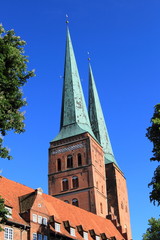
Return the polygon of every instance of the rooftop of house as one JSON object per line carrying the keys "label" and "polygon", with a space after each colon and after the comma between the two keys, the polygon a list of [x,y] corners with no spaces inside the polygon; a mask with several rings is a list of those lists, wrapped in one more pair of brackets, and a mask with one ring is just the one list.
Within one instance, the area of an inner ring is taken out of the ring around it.
{"label": "rooftop of house", "polygon": [[[48,220],[51,216],[55,222],[60,223],[61,227],[61,234],[69,237],[74,239],[67,230],[65,225],[66,221],[71,227],[75,228],[76,239],[83,239],[83,236],[80,235],[78,231],[78,225],[84,231],[88,232],[88,239],[93,240],[92,235],[91,237],[91,232],[94,232],[97,236],[101,236],[102,233],[105,233],[108,238],[116,237],[116,240],[120,240],[124,239],[123,237],[111,221],[96,215],[90,212],[88,212],[80,208],[64,202],[56,198],[46,194],[42,193],[41,189],[37,189],[35,190],[22,184],[15,182],[4,177],[0,177],[0,195],[5,201],[5,206],[12,208],[12,218],[9,219],[9,221],[21,224],[26,226],[30,224],[24,220],[19,214],[29,210],[38,212],[38,210],[48,216]],[[55,231],[53,224],[51,227],[52,231]],[[39,205],[41,208],[36,207]]]}

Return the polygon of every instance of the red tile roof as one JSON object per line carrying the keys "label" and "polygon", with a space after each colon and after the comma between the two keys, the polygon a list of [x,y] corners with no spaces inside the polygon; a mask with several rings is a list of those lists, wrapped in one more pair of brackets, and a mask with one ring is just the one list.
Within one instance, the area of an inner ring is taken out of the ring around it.
{"label": "red tile roof", "polygon": [[[82,225],[83,229],[87,231],[94,229],[95,233],[99,235],[104,232],[108,238],[115,236],[117,240],[125,239],[123,237],[110,220],[103,218],[92,213],[86,211],[80,208],[64,202],[56,198],[46,194],[42,194],[43,200],[44,198],[44,203],[48,211],[50,216],[54,216],[54,220],[61,223],[61,233],[72,238],[71,236],[64,227],[63,222],[68,221],[72,227],[76,228],[76,239],[82,239],[81,235],[77,231],[77,226]],[[20,211],[19,197],[27,194],[35,192],[35,190],[26,186],[10,180],[4,177],[0,178],[0,196],[5,199],[5,204],[13,208],[12,213],[13,211],[12,219],[8,219],[21,224],[28,225],[19,215]],[[89,240],[93,239],[88,232]],[[52,228],[53,232],[55,230]]]}

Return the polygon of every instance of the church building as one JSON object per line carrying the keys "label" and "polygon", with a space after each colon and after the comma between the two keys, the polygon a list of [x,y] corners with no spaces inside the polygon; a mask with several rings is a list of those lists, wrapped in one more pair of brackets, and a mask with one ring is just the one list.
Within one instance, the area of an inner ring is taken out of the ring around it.
{"label": "church building", "polygon": [[5,200],[5,205],[11,214],[9,216],[5,226],[3,226],[5,231],[0,233],[0,239],[9,240],[17,240],[21,239],[26,240],[69,239],[104,240],[102,239],[128,240],[132,239],[131,232],[128,199],[126,180],[114,156],[98,94],[90,62],[89,65],[89,106],[87,110],[79,75],[71,39],[69,30],[67,25],[66,49],[65,56],[64,77],[60,126],[60,130],[57,136],[50,142],[48,170],[48,195],[43,193],[41,188],[35,190],[18,183],[14,182],[3,177],[0,180],[0,194]]}

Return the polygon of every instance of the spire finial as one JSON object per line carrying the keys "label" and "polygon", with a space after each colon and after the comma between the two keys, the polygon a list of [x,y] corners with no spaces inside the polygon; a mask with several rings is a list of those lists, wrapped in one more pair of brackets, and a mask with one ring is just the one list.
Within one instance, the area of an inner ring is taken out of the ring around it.
{"label": "spire finial", "polygon": [[87,52],[88,56],[88,61],[89,63],[91,59],[90,56],[90,52]]}
{"label": "spire finial", "polygon": [[68,15],[66,13],[66,24],[70,23],[69,22],[68,19]]}

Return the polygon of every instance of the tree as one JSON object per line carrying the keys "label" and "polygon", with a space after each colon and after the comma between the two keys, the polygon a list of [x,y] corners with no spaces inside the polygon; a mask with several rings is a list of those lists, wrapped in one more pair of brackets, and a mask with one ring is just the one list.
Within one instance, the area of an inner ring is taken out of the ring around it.
{"label": "tree", "polygon": [[[152,119],[151,117],[151,121],[152,125],[148,128],[147,129],[147,133],[146,135],[148,138],[153,144],[153,148],[152,153],[153,151],[153,157],[150,158],[151,161],[155,161],[160,162],[160,104],[158,104],[155,106],[155,110]],[[150,201],[153,202],[154,206],[157,203],[159,207],[160,203],[160,165],[159,165],[154,172],[154,175],[151,181],[148,185],[150,188],[150,186],[152,187],[152,191],[150,193]]]}
{"label": "tree", "polygon": [[152,218],[148,220],[148,225],[150,226],[147,230],[145,234],[143,234],[143,240],[160,240],[160,219],[158,219]]}
{"label": "tree", "polygon": [[6,31],[1,24],[0,27],[0,157],[5,158],[12,159],[7,148],[3,146],[3,139],[7,132],[12,130],[16,133],[20,133],[24,132],[24,113],[20,109],[27,104],[26,100],[23,97],[22,88],[27,81],[30,77],[34,76],[34,71],[27,71],[27,63],[28,61],[27,56],[24,55],[24,45],[27,43],[18,36],[15,36],[14,30]]}
{"label": "tree", "polygon": [[[4,203],[4,199],[1,198],[1,195],[0,198],[0,224],[2,224],[6,222],[7,220],[7,215],[9,214],[7,209],[5,209]],[[3,229],[3,227],[2,229],[0,225],[0,231],[4,230]]]}

